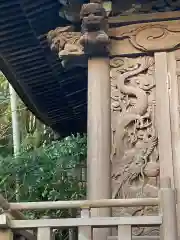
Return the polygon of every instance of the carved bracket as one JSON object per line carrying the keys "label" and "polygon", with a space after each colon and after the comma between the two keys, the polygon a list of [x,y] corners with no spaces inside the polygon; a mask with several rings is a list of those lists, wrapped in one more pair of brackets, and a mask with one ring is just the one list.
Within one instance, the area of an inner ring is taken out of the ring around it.
{"label": "carved bracket", "polygon": [[67,62],[72,61],[72,59],[84,55],[83,47],[80,43],[81,32],[75,32],[73,26],[68,26],[66,27],[59,27],[54,30],[52,30],[48,33],[47,37],[49,42],[51,46],[51,50],[57,52],[60,59],[65,66]]}
{"label": "carved bracket", "polygon": [[103,8],[101,4],[97,2],[98,3],[91,3],[83,5],[80,13],[80,17],[82,21],[82,33],[78,32],[75,32],[73,26],[59,27],[54,30],[50,31],[47,36],[48,40],[51,45],[51,49],[57,52],[59,57],[62,61],[62,64],[66,66],[68,62],[73,62],[73,65],[84,65],[84,61],[86,62],[88,56],[98,56],[107,54],[109,51],[108,47],[110,42],[107,33],[107,27],[108,21],[105,9]]}
{"label": "carved bracket", "polygon": [[172,21],[168,21],[153,23],[136,24],[132,25],[109,29],[107,34],[107,20],[105,16],[105,13],[99,4],[92,3],[84,5],[81,12],[82,24],[82,34],[79,32],[75,32],[73,26],[64,27],[60,27],[48,33],[48,39],[51,44],[51,49],[57,52],[64,65],[67,65],[67,63],[72,62],[73,66],[76,65],[87,66],[87,59],[89,55],[95,55],[107,54],[109,50],[109,41],[108,34],[110,37],[110,54],[111,56],[136,54],[144,52],[148,52],[167,51],[179,48],[180,44],[180,20]]}

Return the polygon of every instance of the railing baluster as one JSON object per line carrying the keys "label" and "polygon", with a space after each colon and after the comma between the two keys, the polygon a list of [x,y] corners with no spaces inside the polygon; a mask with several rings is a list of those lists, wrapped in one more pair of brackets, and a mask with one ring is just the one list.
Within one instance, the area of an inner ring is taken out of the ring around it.
{"label": "railing baluster", "polygon": [[38,228],[37,235],[37,240],[51,240],[51,229],[48,227],[40,227],[42,228]]}
{"label": "railing baluster", "polygon": [[[78,240],[92,240],[92,227],[90,226],[79,226],[78,229]],[[84,221],[86,221],[86,219],[90,217],[90,210],[88,209],[82,209],[81,212],[81,218],[85,218]]]}
{"label": "railing baluster", "polygon": [[118,240],[132,240],[132,234],[131,225],[119,225],[118,228]]}

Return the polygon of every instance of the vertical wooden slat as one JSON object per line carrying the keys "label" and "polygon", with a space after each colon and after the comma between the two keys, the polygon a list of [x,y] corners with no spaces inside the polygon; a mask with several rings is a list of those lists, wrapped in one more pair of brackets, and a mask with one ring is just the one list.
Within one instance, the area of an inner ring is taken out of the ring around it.
{"label": "vertical wooden slat", "polygon": [[[168,60],[168,67],[169,83],[170,87],[169,91],[170,103],[170,113],[171,125],[172,145],[173,160],[174,174],[174,179],[176,191],[177,211],[178,212],[176,213],[180,213],[180,126],[179,105],[180,100],[179,98],[179,94],[177,74],[176,72],[177,68],[176,65],[175,52],[169,52],[168,54],[167,52]],[[179,237],[180,235],[180,215],[178,214],[177,214],[178,231]]]}
{"label": "vertical wooden slat", "polygon": [[131,225],[119,225],[118,228],[118,240],[132,240],[132,236]]}
{"label": "vertical wooden slat", "polygon": [[[78,229],[78,240],[91,240],[92,238],[92,230],[91,226],[80,226]],[[82,209],[81,212],[81,217],[84,218],[88,218],[90,217],[90,213],[89,209]]]}
{"label": "vertical wooden slat", "polygon": [[0,239],[3,240],[13,240],[13,234],[11,230],[9,229],[0,229]]}
{"label": "vertical wooden slat", "polygon": [[163,221],[161,228],[161,239],[166,240],[177,240],[177,231],[176,212],[176,207],[174,190],[171,187],[171,183],[170,178],[164,178],[166,179],[162,179],[162,187],[160,191],[160,200],[161,198],[160,205],[162,213]]}
{"label": "vertical wooden slat", "polygon": [[43,228],[38,228],[37,235],[37,240],[51,240],[51,229],[47,227],[41,227]]}
{"label": "vertical wooden slat", "polygon": [[170,115],[169,102],[169,83],[167,67],[167,53],[165,52],[158,52],[156,53],[155,54],[155,68],[156,90],[156,121],[158,134],[159,148],[160,170],[160,178],[170,177],[171,178],[172,186],[174,186],[174,180],[173,165],[172,154],[171,133]]}

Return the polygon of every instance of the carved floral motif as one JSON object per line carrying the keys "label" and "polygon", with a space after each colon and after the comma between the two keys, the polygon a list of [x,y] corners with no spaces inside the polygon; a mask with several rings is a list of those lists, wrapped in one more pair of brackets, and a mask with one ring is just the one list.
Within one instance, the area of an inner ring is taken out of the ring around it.
{"label": "carved floral motif", "polygon": [[[113,58],[111,62],[111,95],[112,101],[111,105],[112,115],[112,144],[113,142],[111,161],[112,159],[112,180],[113,198],[126,198],[149,197],[157,197],[159,185],[159,159],[157,147],[158,142],[154,118],[155,110],[155,92],[154,69],[154,58],[147,56],[149,57],[129,58]],[[149,215],[157,213],[157,207],[133,207],[129,208],[113,208],[113,215],[117,216],[124,215]],[[149,229],[145,228],[134,228],[132,232],[136,235],[157,234],[159,230],[158,228],[153,228]]]}

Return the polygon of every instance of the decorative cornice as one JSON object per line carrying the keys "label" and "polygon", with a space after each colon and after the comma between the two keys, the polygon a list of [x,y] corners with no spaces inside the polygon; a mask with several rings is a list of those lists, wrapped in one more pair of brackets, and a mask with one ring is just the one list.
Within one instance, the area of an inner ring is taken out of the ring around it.
{"label": "decorative cornice", "polygon": [[[144,23],[131,25],[115,28],[109,29],[108,34],[110,38],[110,55],[112,56],[119,55],[123,56],[124,55],[139,54],[139,53],[163,51],[168,51],[180,48],[180,20],[176,20],[172,21],[167,21],[155,23]],[[106,53],[106,49],[108,41],[109,41],[107,37],[103,43],[104,38],[101,39],[101,31],[93,32],[86,32],[86,30],[82,36],[80,32],[74,32],[73,27],[67,27],[63,28],[58,28],[53,31],[49,31],[48,38],[51,43],[51,48],[57,51],[60,59],[62,59],[64,63],[66,63],[75,59],[74,63],[81,65],[88,56],[96,51],[97,51],[97,54]],[[89,52],[85,51],[86,45],[87,44],[89,48]],[[98,36],[100,38],[99,42],[95,40]],[[77,59],[83,59],[83,61],[77,61]],[[85,46],[81,43],[84,41]],[[100,50],[100,46],[102,47]]]}
{"label": "decorative cornice", "polygon": [[113,13],[114,15],[118,15],[119,16],[124,15],[129,16],[132,14],[153,13],[163,12],[172,11],[176,11],[180,10],[180,0],[155,0],[151,1],[147,0],[143,1],[132,0],[128,0],[124,1],[114,0],[113,3],[113,9],[112,7]]}
{"label": "decorative cornice", "polygon": [[120,27],[118,28],[113,28],[109,30],[109,35],[111,39],[111,55],[123,55],[144,52],[168,51],[176,49],[180,47],[180,20],[175,21],[169,21],[154,23],[139,24]]}

